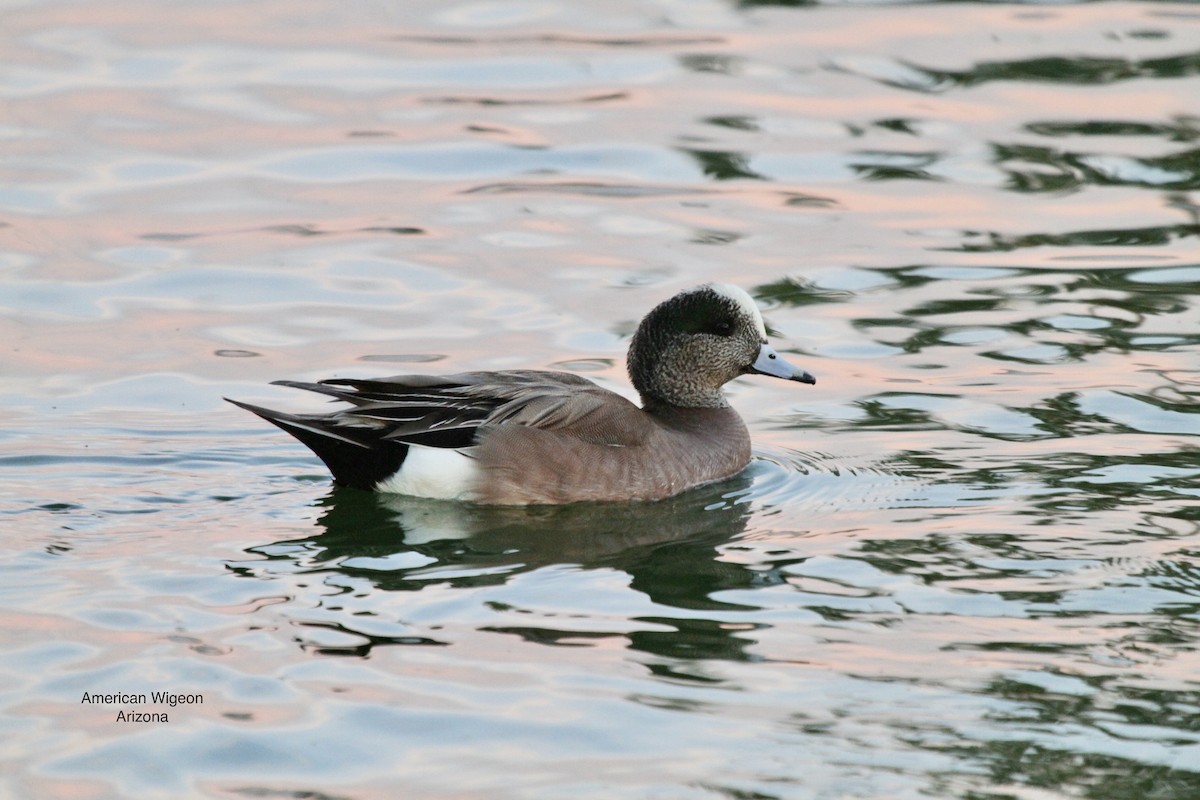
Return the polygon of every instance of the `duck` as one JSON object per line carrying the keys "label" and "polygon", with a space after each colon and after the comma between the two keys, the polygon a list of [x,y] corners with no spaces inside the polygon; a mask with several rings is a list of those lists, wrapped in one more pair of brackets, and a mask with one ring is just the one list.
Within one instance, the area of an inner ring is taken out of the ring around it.
{"label": "duck", "polygon": [[574,373],[533,369],[469,372],[438,376],[417,374],[380,378],[336,378],[312,382],[281,380],[272,383],[329,396],[349,406],[329,413],[286,413],[226,398],[294,436],[324,462],[337,485],[376,492],[502,506],[661,500],[701,485],[731,478],[746,469],[751,459],[751,438],[744,422],[728,401],[722,387],[741,375],[760,375],[815,385],[812,374],[789,363],[768,342],[764,320],[753,298],[744,289],[729,283],[707,283],[679,293],[655,306],[641,321],[628,346],[627,371],[641,405]]}

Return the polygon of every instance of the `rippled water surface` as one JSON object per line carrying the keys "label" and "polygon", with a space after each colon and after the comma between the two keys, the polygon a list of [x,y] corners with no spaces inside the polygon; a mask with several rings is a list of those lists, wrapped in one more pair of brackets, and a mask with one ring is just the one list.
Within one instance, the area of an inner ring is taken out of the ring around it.
{"label": "rippled water surface", "polygon": [[[0,499],[0,795],[27,798],[1019,798],[1197,798],[1200,777],[1200,7],[1173,2],[849,4],[747,0],[164,3],[4,2],[0,70]],[[756,460],[741,477],[657,504],[496,510],[333,490],[320,464],[292,439],[220,400],[225,395],[303,411],[320,403],[267,381],[523,367],[573,370],[627,394],[623,351],[641,313],[678,290],[708,280],[736,281],[757,296],[777,347],[820,378],[815,388],[747,377],[729,388],[755,439]],[[192,695],[203,703],[153,702],[152,692]]]}

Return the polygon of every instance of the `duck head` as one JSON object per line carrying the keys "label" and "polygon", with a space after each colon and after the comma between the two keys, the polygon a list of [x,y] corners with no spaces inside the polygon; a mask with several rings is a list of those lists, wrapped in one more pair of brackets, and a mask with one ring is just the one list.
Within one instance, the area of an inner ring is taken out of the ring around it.
{"label": "duck head", "polygon": [[628,359],[630,378],[647,408],[664,405],[679,407],[724,407],[728,404],[721,387],[742,374],[759,374],[815,385],[815,379],[811,374],[788,363],[767,342],[765,324],[755,302],[744,290],[731,284],[709,283],[680,293],[652,309],[641,322],[631,342]]}

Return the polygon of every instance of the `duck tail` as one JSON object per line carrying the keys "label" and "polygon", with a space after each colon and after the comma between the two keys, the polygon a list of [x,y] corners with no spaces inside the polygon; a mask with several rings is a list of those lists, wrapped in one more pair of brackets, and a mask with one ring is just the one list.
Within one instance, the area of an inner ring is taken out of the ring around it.
{"label": "duck tail", "polygon": [[303,415],[276,411],[229,398],[223,399],[268,421],[290,434],[306,446],[325,463],[337,484],[372,491],[379,482],[395,474],[402,466],[410,447],[402,441],[383,438],[383,432],[377,428],[339,424],[334,415]]}

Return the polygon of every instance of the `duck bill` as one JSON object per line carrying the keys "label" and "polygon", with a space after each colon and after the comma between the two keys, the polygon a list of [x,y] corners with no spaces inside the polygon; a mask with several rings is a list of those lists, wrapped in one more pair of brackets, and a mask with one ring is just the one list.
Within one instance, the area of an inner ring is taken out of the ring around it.
{"label": "duck bill", "polygon": [[763,343],[755,361],[749,368],[749,373],[766,375],[809,384],[816,384],[816,378],[806,371],[794,366],[785,360],[768,344]]}

